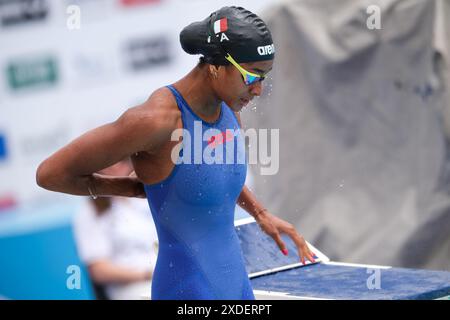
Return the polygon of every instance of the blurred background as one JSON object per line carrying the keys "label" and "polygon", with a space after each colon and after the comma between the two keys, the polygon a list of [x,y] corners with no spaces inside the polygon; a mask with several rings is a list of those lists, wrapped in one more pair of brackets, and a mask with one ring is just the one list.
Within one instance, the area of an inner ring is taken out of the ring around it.
{"label": "blurred background", "polygon": [[[114,120],[127,109],[146,100],[155,89],[178,80],[195,66],[198,57],[185,54],[178,42],[180,29],[194,21],[202,20],[224,5],[239,5],[260,15],[271,29],[277,53],[273,71],[265,83],[265,92],[242,112],[244,128],[280,129],[280,166],[277,175],[261,176],[258,165],[251,166],[249,171],[251,188],[271,212],[295,224],[300,233],[333,260],[341,261],[450,271],[450,0],[257,0],[237,1],[191,0],[0,0],[0,297],[7,299],[95,299],[110,291],[97,287],[109,279],[97,279],[77,240],[76,217],[86,213],[87,198],[49,192],[38,187],[35,181],[36,168],[42,160],[86,131]],[[118,207],[97,203],[91,214],[91,222],[109,225],[99,212]],[[102,237],[112,245],[125,235],[119,231]],[[128,238],[131,248],[141,248],[138,242]],[[111,279],[121,273],[110,266]],[[148,274],[140,273],[135,279],[149,280]],[[235,218],[246,217],[245,213],[237,209]],[[130,216],[131,223],[143,218]],[[155,253],[157,247],[143,249]]]}

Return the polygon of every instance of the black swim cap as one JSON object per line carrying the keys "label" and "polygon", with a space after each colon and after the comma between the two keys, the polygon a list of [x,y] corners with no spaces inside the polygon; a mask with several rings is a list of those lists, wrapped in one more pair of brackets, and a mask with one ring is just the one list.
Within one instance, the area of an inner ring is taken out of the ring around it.
{"label": "black swim cap", "polygon": [[206,62],[215,65],[227,65],[229,62],[224,58],[227,52],[239,63],[252,62],[273,59],[275,51],[272,39],[271,34],[264,21],[255,14],[241,7],[232,6],[230,7],[224,7],[210,14],[211,15],[202,21],[192,23],[184,28],[180,34],[180,42],[183,50],[189,54],[202,54]]}

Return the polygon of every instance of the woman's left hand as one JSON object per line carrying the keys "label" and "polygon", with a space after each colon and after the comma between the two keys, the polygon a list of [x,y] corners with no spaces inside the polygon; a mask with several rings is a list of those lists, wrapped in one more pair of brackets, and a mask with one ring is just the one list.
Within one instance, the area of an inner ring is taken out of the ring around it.
{"label": "woman's left hand", "polygon": [[314,263],[315,262],[314,255],[315,255],[309,248],[303,236],[298,233],[292,224],[275,216],[265,210],[259,214],[256,219],[262,230],[267,234],[272,237],[282,252],[286,255],[289,253],[284,242],[281,237],[281,234],[287,234],[293,240],[297,247],[298,253],[302,263],[305,264],[305,258]]}

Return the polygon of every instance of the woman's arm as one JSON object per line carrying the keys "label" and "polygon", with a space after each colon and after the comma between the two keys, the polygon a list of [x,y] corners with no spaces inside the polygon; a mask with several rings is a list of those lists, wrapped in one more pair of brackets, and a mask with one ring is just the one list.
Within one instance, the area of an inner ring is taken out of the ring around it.
{"label": "woman's arm", "polygon": [[265,212],[265,208],[258,202],[256,198],[253,194],[248,188],[245,184],[238,198],[237,204],[243,209],[255,218],[255,220],[258,220],[259,216]]}
{"label": "woman's arm", "polygon": [[[252,192],[244,185],[237,201],[237,204],[253,216],[264,232],[273,238],[276,243],[283,254],[287,255],[288,251],[284,242],[281,237],[281,234],[286,234],[293,240],[297,247],[299,256],[303,264],[305,264],[305,257],[312,262],[315,262],[314,255],[310,250],[303,236],[299,234],[293,225],[288,222],[277,217],[268,212],[256,198]],[[239,113],[235,112],[236,117],[240,126],[242,127],[241,121]]]}
{"label": "woman's arm", "polygon": [[137,177],[130,176],[126,177],[113,177],[95,173],[137,152],[157,150],[160,145],[169,139],[172,131],[176,126],[177,117],[170,105],[172,101],[164,97],[168,94],[159,89],[142,105],[128,109],[114,122],[90,130],[56,152],[40,164],[36,173],[36,180],[38,185],[48,190],[77,195],[90,195],[88,187],[98,196],[113,196],[142,197],[144,193],[143,186]]}

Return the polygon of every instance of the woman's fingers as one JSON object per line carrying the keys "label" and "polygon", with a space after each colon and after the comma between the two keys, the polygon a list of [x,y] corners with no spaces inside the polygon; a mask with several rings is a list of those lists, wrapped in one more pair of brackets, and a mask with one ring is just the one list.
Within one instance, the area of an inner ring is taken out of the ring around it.
{"label": "woman's fingers", "polygon": [[286,246],[284,242],[281,237],[281,234],[287,234],[294,242],[297,248],[300,259],[303,264],[305,264],[307,259],[313,263],[315,263],[314,255],[308,246],[305,240],[296,230],[294,226],[282,220],[278,219],[274,217],[272,223],[267,225],[265,224],[261,224],[262,228],[266,233],[272,237],[281,251],[284,255],[288,255],[288,251]]}
{"label": "woman's fingers", "polygon": [[279,248],[284,255],[287,255],[288,253],[287,247],[283,241],[279,232],[275,232],[272,236]]}
{"label": "woman's fingers", "polygon": [[299,255],[302,263],[304,264],[306,263],[305,258],[314,263],[315,263],[315,260],[313,254],[310,250],[304,238],[295,231],[288,234],[292,238],[298,249]]}
{"label": "woman's fingers", "polygon": [[307,250],[306,254],[306,258],[313,263],[315,263],[315,259],[313,254],[309,249],[307,245],[306,246]]}

